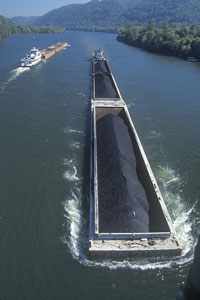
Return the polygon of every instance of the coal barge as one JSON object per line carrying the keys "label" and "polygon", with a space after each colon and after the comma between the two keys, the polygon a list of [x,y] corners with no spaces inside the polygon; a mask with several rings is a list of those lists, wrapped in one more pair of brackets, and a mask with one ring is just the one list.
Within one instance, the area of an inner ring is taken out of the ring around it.
{"label": "coal barge", "polygon": [[46,60],[48,59],[57,53],[69,46],[66,42],[59,42],[55,44],[50,46],[49,47],[44,49],[40,51],[41,53],[42,58]]}
{"label": "coal barge", "polygon": [[174,229],[173,224],[162,196],[139,138],[131,118],[126,104],[121,95],[107,61],[102,55],[103,58],[95,57],[92,62],[92,69],[93,91],[91,102],[91,122],[90,177],[90,214],[89,237],[89,252],[91,257],[109,257],[154,256],[159,256],[163,255],[172,256],[180,255],[182,250]]}

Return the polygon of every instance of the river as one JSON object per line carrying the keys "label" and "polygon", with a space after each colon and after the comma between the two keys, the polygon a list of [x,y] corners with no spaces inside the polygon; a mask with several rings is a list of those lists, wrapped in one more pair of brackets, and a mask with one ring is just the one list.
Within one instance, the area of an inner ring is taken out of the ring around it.
{"label": "river", "polygon": [[[0,45],[0,214],[0,300],[60,300],[141,299],[167,300],[175,298],[179,285],[186,279],[199,233],[200,197],[199,183],[200,173],[200,120],[199,116],[200,106],[200,63],[192,63],[176,58],[149,53],[118,42],[115,34],[88,32],[67,31],[61,34],[35,35],[18,35],[7,37]],[[128,106],[129,110],[175,226],[176,231],[183,248],[182,256],[174,258],[165,258],[137,259],[117,261],[111,260],[92,260],[87,257],[89,209],[89,149],[91,81],[91,58],[95,49],[100,47],[103,49],[121,93]],[[33,45],[41,49],[60,41],[67,41],[71,46],[31,69],[22,71],[18,68],[19,62]]]}

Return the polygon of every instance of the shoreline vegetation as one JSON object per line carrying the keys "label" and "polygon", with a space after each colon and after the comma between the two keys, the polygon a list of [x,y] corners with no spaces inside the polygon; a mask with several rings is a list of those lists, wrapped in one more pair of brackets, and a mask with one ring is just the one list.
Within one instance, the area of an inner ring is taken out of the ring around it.
{"label": "shoreline vegetation", "polygon": [[193,25],[191,26],[179,26],[175,24],[163,26],[151,23],[144,27],[139,27],[130,25],[126,26],[120,30],[116,39],[132,46],[141,48],[149,51],[154,53],[172,56],[179,57],[185,59],[190,58],[194,58],[200,61],[200,26]]}
{"label": "shoreline vegetation", "polygon": [[55,26],[39,26],[23,25],[18,25],[10,21],[6,18],[2,16],[0,16],[0,42],[6,37],[10,35],[19,34],[30,34],[49,33],[59,33],[64,32],[64,28],[59,27]]}
{"label": "shoreline vegetation", "polygon": [[[154,53],[178,57],[185,59],[192,58],[200,60],[200,26],[192,25],[186,25],[186,26],[174,24],[166,25],[159,25],[155,23],[149,23],[148,25],[144,26],[127,25],[118,30],[113,27],[101,28],[103,27],[93,27],[89,29],[92,31],[112,32],[118,33],[117,40],[123,42],[132,46],[144,49]],[[51,33],[61,33],[65,31],[64,28],[57,26],[42,26],[22,25],[18,25],[4,17],[0,15],[0,43],[6,36],[17,34],[28,34]],[[75,27],[74,30],[87,30],[83,27]]]}

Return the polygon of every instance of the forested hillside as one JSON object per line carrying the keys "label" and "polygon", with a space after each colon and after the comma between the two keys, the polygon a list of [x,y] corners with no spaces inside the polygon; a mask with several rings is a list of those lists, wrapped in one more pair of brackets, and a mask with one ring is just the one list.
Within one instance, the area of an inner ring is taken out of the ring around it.
{"label": "forested hillside", "polygon": [[57,27],[37,26],[20,26],[10,21],[6,18],[2,16],[0,16],[0,41],[5,37],[9,35],[18,34],[30,34],[35,33],[33,34],[42,33],[56,33],[61,32],[64,30],[62,29]]}
{"label": "forested hillside", "polygon": [[38,18],[36,22],[37,25],[54,25],[63,26],[68,29],[92,30],[113,31],[117,31],[117,29],[128,24],[143,26],[151,22],[154,22],[158,24],[165,25],[175,23],[181,25],[189,25],[193,24],[200,25],[200,0],[100,0],[93,0],[85,4],[73,4],[61,7],[61,8],[53,10],[43,16]]}
{"label": "forested hillside", "polygon": [[138,4],[131,8],[127,11],[125,13],[126,18],[131,22],[128,22],[137,25],[146,25],[152,22],[162,25],[166,25],[175,23],[179,25],[200,24],[200,0],[141,0]]}
{"label": "forested hillside", "polygon": [[125,10],[136,0],[104,0],[100,1],[96,0],[92,0],[91,2],[84,4],[73,4],[61,7],[61,8],[53,10],[41,17],[37,19],[36,24],[39,25],[56,25],[63,26],[67,29],[87,30],[110,31],[110,32],[114,31],[116,32],[118,28],[126,24],[126,17],[121,15],[122,9]]}
{"label": "forested hillside", "polygon": [[19,25],[33,25],[36,21],[38,18],[38,16],[27,17],[23,17],[19,16],[17,17],[15,17],[9,18],[9,20]]}
{"label": "forested hillside", "polygon": [[126,43],[130,45],[146,49],[152,52],[181,57],[186,58],[191,56],[200,59],[200,25],[198,28],[196,25],[188,26],[180,26],[176,25],[160,26],[152,23],[145,27],[127,26],[121,30],[117,38],[118,40]]}

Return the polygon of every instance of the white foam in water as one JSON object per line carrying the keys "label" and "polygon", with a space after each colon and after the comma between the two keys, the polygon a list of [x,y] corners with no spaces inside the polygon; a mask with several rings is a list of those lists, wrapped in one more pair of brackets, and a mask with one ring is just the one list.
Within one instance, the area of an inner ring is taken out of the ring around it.
{"label": "white foam in water", "polygon": [[127,106],[129,108],[136,105],[135,104],[134,102],[130,102],[132,103],[128,103]]}
{"label": "white foam in water", "polygon": [[30,68],[28,67],[18,67],[18,68],[11,71],[10,70],[10,75],[7,81],[2,85],[1,89],[4,90],[7,86],[8,84],[14,80],[20,75],[26,71],[30,70]]}
{"label": "white foam in water", "polygon": [[73,162],[73,159],[65,159],[64,161],[64,165],[67,166],[67,170],[65,172],[63,176],[64,178],[70,181],[78,181],[79,179],[77,175],[77,169]]}
{"label": "white foam in water", "polygon": [[148,133],[148,137],[147,135],[146,139],[152,139],[160,137],[160,133],[156,132],[158,131],[152,130]]}
{"label": "white foam in water", "polygon": [[81,215],[80,202],[79,195],[80,197],[80,192],[77,188],[75,191],[71,190],[71,196],[69,199],[68,198],[64,204],[65,214],[66,212],[65,216],[67,220],[68,230],[69,237],[65,239],[65,241],[69,248],[74,258],[78,258],[79,256],[79,239],[81,227]]}
{"label": "white foam in water", "polygon": [[85,133],[83,131],[72,129],[68,129],[68,132],[71,133],[82,133],[80,134]]}
{"label": "white foam in water", "polygon": [[83,219],[82,210],[82,197],[81,180],[78,182],[74,183],[74,185],[71,189],[70,194],[67,199],[63,204],[65,213],[67,234],[65,234],[62,238],[63,243],[67,245],[69,250],[72,255],[73,258],[77,260],[84,259],[85,261],[86,257],[83,250],[85,244],[88,244],[88,237],[85,233],[83,229],[83,225],[87,222]]}
{"label": "white foam in water", "polygon": [[83,98],[86,98],[86,95],[84,93],[80,92],[79,91],[78,95]]}
{"label": "white foam in water", "polygon": [[75,148],[80,149],[80,143],[79,142],[75,142],[70,145],[71,148]]}
{"label": "white foam in water", "polygon": [[159,167],[159,169],[155,172],[165,202],[169,211],[171,217],[174,224],[175,230],[180,241],[183,249],[183,256],[187,254],[190,250],[194,242],[191,231],[192,231],[192,221],[190,220],[190,216],[194,209],[194,206],[187,211],[187,210],[180,196],[177,191],[181,188],[181,181],[180,177],[175,174],[174,170],[167,168]]}
{"label": "white foam in water", "polygon": [[[82,206],[82,191],[80,187],[82,180],[77,177],[77,168],[73,163],[73,159],[70,160],[65,160],[65,165],[69,166],[71,172],[65,173],[64,177],[70,181],[74,181],[70,196],[64,203],[65,216],[67,221],[68,232],[63,239],[63,242],[67,244],[68,248],[74,259],[77,259],[81,263],[89,267],[105,267],[111,269],[124,268],[145,270],[154,269],[170,268],[174,266],[186,264],[192,260],[193,256],[193,250],[195,242],[191,232],[192,230],[192,223],[190,219],[191,213],[193,211],[194,207],[187,211],[186,207],[178,193],[173,192],[174,188],[179,188],[181,179],[175,175],[175,172],[169,168],[158,167],[160,168],[155,171],[157,179],[170,214],[174,223],[175,230],[183,248],[182,256],[178,257],[172,257],[169,261],[169,258],[151,258],[128,260],[119,261],[107,260],[97,261],[88,259],[84,252],[84,244],[88,249],[88,225],[84,231],[82,224],[84,223],[88,224],[88,220],[84,220],[83,218],[81,206]],[[71,180],[75,178],[77,180]]]}
{"label": "white foam in water", "polygon": [[72,134],[76,133],[79,134],[83,134],[84,132],[80,130],[72,129],[67,127],[66,129],[63,129],[63,132],[66,134],[70,134],[68,133]]}

